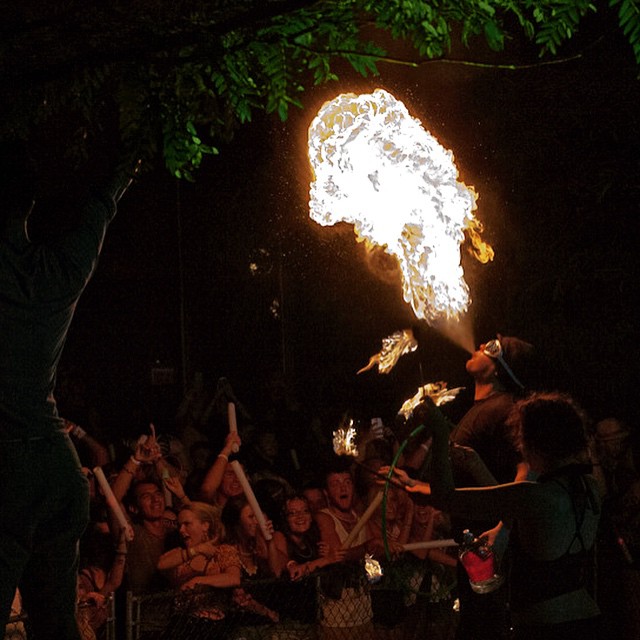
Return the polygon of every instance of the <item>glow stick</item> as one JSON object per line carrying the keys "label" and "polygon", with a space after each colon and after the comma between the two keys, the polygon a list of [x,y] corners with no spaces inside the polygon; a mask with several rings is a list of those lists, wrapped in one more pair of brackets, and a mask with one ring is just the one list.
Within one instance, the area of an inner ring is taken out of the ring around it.
{"label": "glow stick", "polygon": [[266,540],[271,540],[272,537],[267,528],[265,517],[258,503],[252,488],[240,464],[237,460],[232,460],[230,464],[234,471],[243,489],[245,495],[255,515],[261,530]]}
{"label": "glow stick", "polygon": [[383,496],[383,492],[379,491],[374,497],[369,505],[343,543],[341,548],[347,549],[355,539],[382,501]]}
{"label": "glow stick", "polygon": [[107,504],[113,512],[119,524],[125,531],[125,536],[127,541],[132,541],[134,537],[133,530],[122,510],[122,509],[113,492],[100,466],[96,466],[93,470],[94,476],[96,477],[105,497]]}
{"label": "glow stick", "polygon": [[441,540],[435,540],[409,543],[402,545],[403,550],[407,551],[425,549],[441,548],[458,546],[458,544],[455,540],[451,539],[445,539]]}
{"label": "glow stick", "polygon": [[[235,405],[233,402],[228,402],[228,413],[229,433],[238,433]],[[238,445],[235,442],[232,446],[233,453],[238,453],[239,449]]]}

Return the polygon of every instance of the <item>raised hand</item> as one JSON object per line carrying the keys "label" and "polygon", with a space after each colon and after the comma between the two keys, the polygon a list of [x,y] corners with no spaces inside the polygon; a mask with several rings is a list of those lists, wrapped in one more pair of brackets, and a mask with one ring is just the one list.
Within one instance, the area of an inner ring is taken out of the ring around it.
{"label": "raised hand", "polygon": [[182,484],[178,476],[169,476],[164,478],[163,479],[163,483],[166,488],[181,501],[186,497],[186,494]]}
{"label": "raised hand", "polygon": [[148,463],[152,463],[161,458],[162,454],[160,446],[157,441],[154,424],[150,424],[151,435],[143,435],[138,439],[134,456],[138,462]]}

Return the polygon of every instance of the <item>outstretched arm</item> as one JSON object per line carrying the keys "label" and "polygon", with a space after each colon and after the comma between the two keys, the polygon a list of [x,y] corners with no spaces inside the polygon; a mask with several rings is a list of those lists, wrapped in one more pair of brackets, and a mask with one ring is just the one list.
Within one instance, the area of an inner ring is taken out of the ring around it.
{"label": "outstretched arm", "polygon": [[74,279],[79,290],[85,286],[94,270],[101,250],[107,228],[116,213],[118,202],[131,183],[139,166],[139,162],[135,167],[121,168],[115,171],[113,176],[107,183],[92,190],[81,209],[81,213],[77,226],[56,243],[57,250],[56,254],[61,263],[65,265],[65,269]]}
{"label": "outstretched arm", "polygon": [[231,432],[226,436],[225,445],[210,468],[207,472],[200,488],[199,495],[200,499],[213,504],[215,500],[216,493],[221,484],[228,462],[229,457],[234,451],[234,446],[240,447],[242,441],[236,432]]}

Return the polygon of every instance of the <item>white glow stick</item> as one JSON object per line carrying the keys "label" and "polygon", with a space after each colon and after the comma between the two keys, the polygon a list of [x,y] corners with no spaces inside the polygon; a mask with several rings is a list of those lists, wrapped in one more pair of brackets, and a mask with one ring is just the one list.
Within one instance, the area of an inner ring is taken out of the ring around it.
{"label": "white glow stick", "polygon": [[369,505],[343,543],[341,548],[345,549],[349,548],[352,543],[380,504],[383,497],[383,492],[379,491],[374,497]]}
{"label": "white glow stick", "polygon": [[[233,402],[228,402],[228,413],[229,433],[238,433],[235,405]],[[239,449],[238,445],[235,442],[232,446],[233,453],[237,453]]]}
{"label": "white glow stick", "polygon": [[255,515],[261,530],[266,540],[270,540],[272,537],[270,532],[268,531],[265,517],[258,503],[252,488],[240,464],[237,460],[232,460],[230,464],[234,471],[243,489],[245,495]]}
{"label": "white glow stick", "polygon": [[403,550],[407,551],[425,549],[429,549],[451,547],[458,546],[458,544],[455,540],[451,539],[444,539],[442,540],[434,540],[410,543],[402,545]]}
{"label": "white glow stick", "polygon": [[96,466],[93,470],[94,476],[96,477],[105,497],[107,504],[112,510],[119,524],[125,531],[125,536],[127,541],[132,541],[134,537],[133,530],[122,510],[122,509],[113,492],[100,466]]}

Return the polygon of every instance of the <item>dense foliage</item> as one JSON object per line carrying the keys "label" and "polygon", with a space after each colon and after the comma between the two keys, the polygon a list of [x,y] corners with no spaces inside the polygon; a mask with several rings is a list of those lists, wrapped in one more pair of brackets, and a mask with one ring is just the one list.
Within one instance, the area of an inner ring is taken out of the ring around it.
{"label": "dense foliage", "polygon": [[191,180],[202,159],[258,110],[275,113],[284,121],[291,106],[301,106],[300,97],[306,86],[336,79],[332,65],[336,58],[346,59],[360,74],[377,74],[377,65],[386,54],[375,35],[381,31],[414,45],[415,57],[406,64],[451,56],[452,48],[465,47],[470,61],[481,51],[504,51],[512,41],[529,42],[541,59],[557,58],[588,16],[600,11],[612,11],[640,65],[640,5],[637,0],[610,0],[597,7],[588,0],[278,0],[163,0],[102,2],[82,0],[59,0],[45,3],[25,3],[4,13],[3,37],[0,46],[0,78],[12,90],[3,92],[0,136],[28,136],[34,128],[44,128],[63,113],[75,118],[73,148],[80,156],[116,117],[121,139],[130,153],[147,158],[162,155],[171,174]]}

